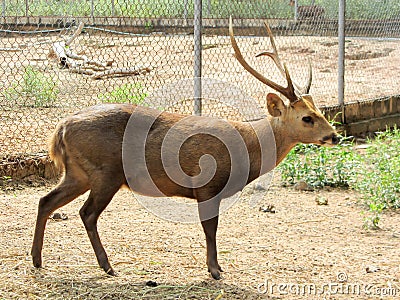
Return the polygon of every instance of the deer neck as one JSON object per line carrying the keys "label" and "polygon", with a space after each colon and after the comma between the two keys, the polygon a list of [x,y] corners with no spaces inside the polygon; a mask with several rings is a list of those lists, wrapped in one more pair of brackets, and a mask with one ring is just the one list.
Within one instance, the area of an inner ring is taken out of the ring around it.
{"label": "deer neck", "polygon": [[[262,163],[260,175],[267,173],[277,166],[286,156],[289,152],[297,143],[288,132],[288,128],[283,125],[281,119],[270,117],[256,121],[251,124],[257,136],[254,143],[258,143],[261,147],[262,158],[266,164]],[[257,162],[257,152],[249,150],[250,160],[255,159]],[[257,149],[257,147],[250,147],[250,149]],[[260,151],[259,147],[257,151]]]}
{"label": "deer neck", "polygon": [[267,119],[270,124],[273,131],[276,147],[276,166],[285,158],[290,151],[298,142],[293,139],[292,136],[288,130],[287,126],[283,124],[281,119],[271,117]]}

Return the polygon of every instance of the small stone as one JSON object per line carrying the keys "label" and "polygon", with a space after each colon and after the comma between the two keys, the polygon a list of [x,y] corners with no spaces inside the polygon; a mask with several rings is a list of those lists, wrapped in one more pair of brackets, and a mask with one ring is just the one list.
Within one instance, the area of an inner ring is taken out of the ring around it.
{"label": "small stone", "polygon": [[276,210],[274,205],[272,204],[268,204],[268,205],[264,207],[260,207],[259,210],[262,212],[267,213],[265,212],[272,213],[276,213]]}
{"label": "small stone", "polygon": [[259,183],[255,183],[253,187],[254,190],[257,191],[266,191],[266,188],[262,185]]}
{"label": "small stone", "polygon": [[146,286],[153,287],[157,287],[158,285],[159,284],[155,281],[150,280],[146,282]]}
{"label": "small stone", "polygon": [[328,199],[324,197],[316,197],[315,202],[316,200],[317,205],[328,205]]}
{"label": "small stone", "polygon": [[374,273],[380,271],[380,268],[375,266],[367,266],[366,268],[366,272],[369,273]]}
{"label": "small stone", "polygon": [[62,213],[59,213],[57,212],[53,214],[50,218],[55,221],[63,221],[68,219],[68,216],[66,214]]}
{"label": "small stone", "polygon": [[302,180],[300,181],[294,185],[294,189],[300,191],[312,191],[314,190],[310,185],[305,182],[305,181]]}

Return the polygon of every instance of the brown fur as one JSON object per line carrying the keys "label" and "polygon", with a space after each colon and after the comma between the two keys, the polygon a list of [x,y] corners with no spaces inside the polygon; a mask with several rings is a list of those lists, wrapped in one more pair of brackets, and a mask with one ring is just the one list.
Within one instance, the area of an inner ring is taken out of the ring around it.
{"label": "brown fur", "polygon": [[[237,192],[246,184],[275,167],[297,143],[336,144],[336,133],[315,106],[310,96],[303,96],[299,101],[286,105],[279,96],[270,93],[267,98],[268,110],[275,116],[250,123],[242,122],[229,122],[220,119],[207,117],[191,117],[190,122],[183,122],[187,116],[163,112],[158,116],[147,134],[145,159],[147,168],[156,187],[166,196],[179,196],[197,199],[199,206],[199,212],[206,237],[207,247],[207,263],[209,270],[214,278],[219,279],[221,268],[218,263],[215,237],[218,223],[218,209],[220,200]],[[147,184],[141,182],[141,173],[135,169],[124,172],[122,157],[124,135],[129,119],[133,116],[140,121],[158,115],[158,111],[148,108],[125,104],[101,105],[88,108],[66,118],[59,123],[51,139],[50,146],[50,154],[56,165],[64,167],[64,176],[58,186],[40,200],[34,239],[32,247],[33,264],[41,268],[42,262],[41,254],[46,220],[53,211],[68,203],[90,189],[90,194],[80,213],[100,266],[109,274],[114,274],[97,232],[97,219],[119,189],[132,181],[131,189],[144,195],[158,196]],[[206,133],[193,135],[183,143],[179,153],[179,162],[184,172],[192,178],[200,173],[199,158],[208,153],[214,158],[217,166],[214,176],[207,184],[199,187],[182,186],[169,178],[165,171],[161,161],[161,146],[165,136],[174,125],[183,136],[199,128]],[[231,162],[230,154],[226,146],[216,137],[206,134],[211,129],[235,144],[236,140],[232,136],[232,128],[239,133],[244,142],[249,159],[249,170],[238,169],[237,174],[231,174],[231,164],[236,163],[240,166],[241,161]],[[222,193],[229,177],[233,175],[245,179],[243,184],[234,185]],[[312,124],[302,121],[305,116],[312,117]],[[140,133],[142,129],[139,122],[135,131]],[[214,202],[204,202],[212,198]],[[263,155],[267,158],[262,163]]]}

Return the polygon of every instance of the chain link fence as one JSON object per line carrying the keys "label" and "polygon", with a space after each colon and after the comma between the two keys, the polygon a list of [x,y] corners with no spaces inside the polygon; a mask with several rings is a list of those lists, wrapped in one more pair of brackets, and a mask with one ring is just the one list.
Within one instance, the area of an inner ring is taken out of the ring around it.
{"label": "chain link fence", "polygon": [[[15,155],[45,152],[47,139],[59,119],[81,108],[103,102],[119,102],[146,103],[157,108],[184,113],[193,113],[194,57],[194,0],[113,0],[109,1],[101,0],[1,0],[0,37],[0,153],[3,160]],[[276,67],[265,57],[255,58],[256,54],[272,48],[262,21],[267,19],[274,33],[278,50],[296,82],[303,86],[307,80],[308,62],[312,63],[314,74],[311,92],[319,105],[337,105],[338,57],[338,1],[274,0],[204,0],[202,4],[202,70],[203,114],[211,114],[232,119],[251,119],[260,117],[264,113],[266,93],[270,90],[246,72],[233,57],[228,32],[228,17],[233,17],[238,44],[249,63],[266,76],[281,84],[285,84]],[[347,0],[345,71],[345,102],[399,95],[399,74],[400,3],[396,0]],[[69,45],[64,45],[78,30],[80,23],[82,28]],[[58,50],[61,45],[66,52],[64,61]]]}

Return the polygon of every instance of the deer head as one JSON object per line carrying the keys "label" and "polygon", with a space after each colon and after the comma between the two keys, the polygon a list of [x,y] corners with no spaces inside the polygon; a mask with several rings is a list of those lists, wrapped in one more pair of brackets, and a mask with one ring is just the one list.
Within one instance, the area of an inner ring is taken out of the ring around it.
{"label": "deer head", "polygon": [[273,50],[272,52],[263,52],[257,55],[257,57],[264,56],[270,57],[278,68],[282,75],[286,78],[287,86],[284,87],[270,80],[261,74],[248,64],[244,58],[238,46],[233,33],[232,19],[230,18],[229,30],[232,46],[237,60],[247,71],[259,80],[285,97],[289,101],[288,105],[279,95],[270,92],[267,96],[267,107],[268,111],[272,117],[271,121],[277,141],[285,140],[288,143],[311,143],[321,145],[333,145],[337,144],[339,140],[335,130],[325,118],[315,104],[312,97],[309,93],[312,81],[312,71],[311,64],[309,64],[309,73],[307,85],[303,89],[292,80],[286,65],[281,62],[270,27],[266,22],[264,23],[269,36]]}

